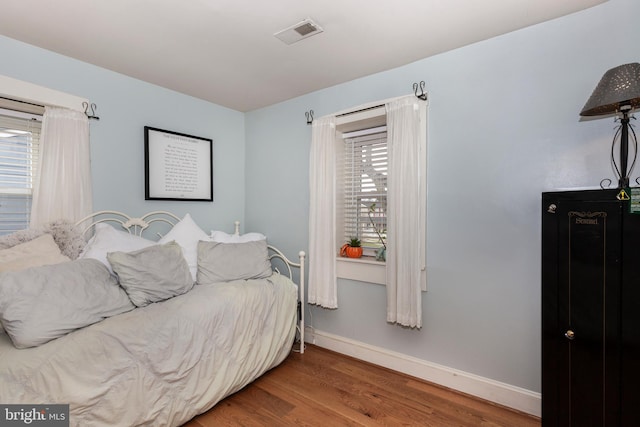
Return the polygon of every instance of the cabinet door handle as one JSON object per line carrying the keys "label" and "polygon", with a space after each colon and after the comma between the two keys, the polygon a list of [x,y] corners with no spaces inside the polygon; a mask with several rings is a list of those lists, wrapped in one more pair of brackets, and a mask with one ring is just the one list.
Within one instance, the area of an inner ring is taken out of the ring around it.
{"label": "cabinet door handle", "polygon": [[567,339],[572,340],[575,338],[575,334],[574,331],[570,330],[567,330],[564,335]]}

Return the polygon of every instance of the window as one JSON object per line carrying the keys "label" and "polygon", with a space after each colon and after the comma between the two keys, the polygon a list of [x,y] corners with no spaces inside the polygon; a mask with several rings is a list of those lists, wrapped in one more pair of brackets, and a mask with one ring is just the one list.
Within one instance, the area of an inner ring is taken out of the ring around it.
{"label": "window", "polygon": [[[427,149],[426,102],[411,95],[391,99],[383,104],[362,106],[358,110],[321,117],[312,123],[309,172],[310,197],[309,212],[309,303],[328,308],[337,308],[337,285],[340,278],[388,286],[387,321],[411,327],[421,327],[421,307],[420,290],[426,290],[426,227]],[[345,239],[355,232],[372,248],[383,239],[385,244],[379,252],[382,257],[389,250],[389,255],[382,263],[371,257],[351,258],[339,256]],[[383,125],[386,129],[386,137],[383,130],[373,130]]]}
{"label": "window", "polygon": [[374,256],[376,250],[383,246],[386,235],[387,181],[387,140],[385,127],[375,127],[375,128],[352,132],[344,133],[344,156],[342,164],[344,178],[342,184],[344,186],[342,202],[344,240],[347,241],[353,237],[360,238],[365,256]]}
{"label": "window", "polygon": [[358,237],[362,243],[364,257],[357,259],[338,257],[336,273],[338,277],[379,284],[385,284],[385,263],[375,260],[376,250],[383,246],[380,237],[386,240],[387,187],[386,182],[387,170],[386,111],[385,106],[380,106],[342,115],[337,117],[337,157],[336,206],[337,210],[336,223],[336,241],[340,247],[352,237]]}
{"label": "window", "polygon": [[41,123],[41,116],[13,111],[0,109],[0,235],[7,234],[28,227],[30,213],[33,182],[39,156],[39,143]]}

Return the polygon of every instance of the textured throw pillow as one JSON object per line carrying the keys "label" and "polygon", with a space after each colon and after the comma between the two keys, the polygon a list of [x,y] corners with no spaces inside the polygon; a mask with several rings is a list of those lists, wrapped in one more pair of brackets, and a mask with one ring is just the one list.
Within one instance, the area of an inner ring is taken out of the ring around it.
{"label": "textured throw pillow", "polygon": [[0,249],[5,249],[34,239],[44,234],[51,234],[63,255],[76,260],[86,243],[82,231],[73,223],[67,220],[59,219],[46,224],[41,227],[20,230],[4,236],[0,236]]}
{"label": "textured throw pillow", "polygon": [[272,271],[268,256],[267,244],[266,239],[252,242],[238,243],[198,242],[198,264],[197,283],[202,284],[207,284],[237,280],[265,278],[271,276]]}
{"label": "textured throw pillow", "polygon": [[81,259],[58,264],[30,268],[20,271],[0,273],[0,321],[16,347],[25,348],[37,346],[73,331],[134,308],[126,294],[117,284],[116,280],[100,262],[90,259]]}
{"label": "textured throw pillow", "polygon": [[132,302],[138,307],[147,305],[151,303],[164,300],[187,292],[193,287],[194,283],[186,261],[183,256],[181,247],[175,242],[171,242],[152,246],[136,251],[126,253],[122,252],[109,253],[107,257],[118,277],[119,283],[126,292]]}
{"label": "textured throw pillow", "polygon": [[73,260],[78,258],[86,243],[85,237],[80,228],[68,220],[61,219],[50,222],[41,228],[47,233],[52,235],[54,240],[59,247],[63,255],[67,256]]}
{"label": "textured throw pillow", "polygon": [[50,234],[44,234],[34,239],[14,246],[8,249],[4,249],[0,250],[0,272],[9,271],[16,271],[31,267],[55,264],[71,260],[62,254],[58,246]]}
{"label": "textured throw pillow", "polygon": [[212,241],[223,243],[240,243],[249,242],[253,241],[266,240],[266,236],[260,233],[251,232],[241,235],[229,234],[223,231],[212,230],[210,236]]}
{"label": "textured throw pillow", "polygon": [[181,246],[185,258],[189,267],[192,276],[192,280],[195,281],[197,272],[197,246],[199,241],[211,241],[209,237],[194,221],[189,214],[186,214],[183,219],[178,222],[169,232],[157,242],[163,244],[172,241],[176,242]]}
{"label": "textured throw pillow", "polygon": [[138,250],[157,244],[150,240],[129,233],[125,231],[120,231],[109,225],[104,223],[98,223],[95,227],[95,234],[89,241],[80,255],[80,258],[93,258],[103,263],[113,275],[113,271],[107,257],[107,253],[120,251],[127,252]]}

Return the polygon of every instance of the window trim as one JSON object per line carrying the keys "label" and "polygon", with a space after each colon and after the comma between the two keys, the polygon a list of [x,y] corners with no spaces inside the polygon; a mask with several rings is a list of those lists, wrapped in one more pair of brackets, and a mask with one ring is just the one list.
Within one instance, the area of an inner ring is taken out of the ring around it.
{"label": "window trim", "polygon": [[79,111],[84,111],[83,103],[88,103],[87,99],[52,89],[2,75],[0,75],[0,97],[41,105],[59,106]]}
{"label": "window trim", "polygon": [[355,280],[368,283],[386,286],[386,263],[382,261],[378,261],[371,257],[364,257],[355,259],[351,258],[338,257],[336,260],[336,274],[339,279],[344,279]]}

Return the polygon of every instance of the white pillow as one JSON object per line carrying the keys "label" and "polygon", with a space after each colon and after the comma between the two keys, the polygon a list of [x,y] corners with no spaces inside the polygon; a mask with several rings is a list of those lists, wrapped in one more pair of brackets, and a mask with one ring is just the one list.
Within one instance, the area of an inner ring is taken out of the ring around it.
{"label": "white pillow", "polygon": [[71,259],[61,254],[61,250],[55,242],[51,234],[44,234],[34,239],[7,249],[0,250],[0,272],[7,271],[16,271],[31,267],[55,264],[67,261]]}
{"label": "white pillow", "polygon": [[104,223],[98,223],[95,227],[95,234],[89,241],[78,258],[90,258],[95,259],[103,263],[109,270],[111,274],[114,274],[111,266],[107,259],[107,253],[119,251],[122,252],[129,252],[145,248],[156,244],[156,242],[131,234],[125,231],[120,231],[109,225]]}
{"label": "white pillow", "polygon": [[196,280],[198,265],[198,241],[211,241],[210,237],[196,224],[188,212],[169,232],[158,241],[159,245],[174,241],[180,245],[187,263],[194,283]]}
{"label": "white pillow", "polygon": [[241,235],[229,234],[223,231],[211,230],[211,240],[215,242],[224,243],[243,243],[257,241],[266,240],[266,236],[260,233],[251,232]]}

